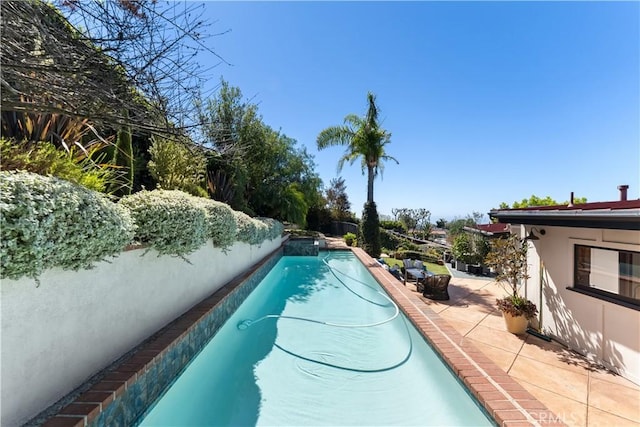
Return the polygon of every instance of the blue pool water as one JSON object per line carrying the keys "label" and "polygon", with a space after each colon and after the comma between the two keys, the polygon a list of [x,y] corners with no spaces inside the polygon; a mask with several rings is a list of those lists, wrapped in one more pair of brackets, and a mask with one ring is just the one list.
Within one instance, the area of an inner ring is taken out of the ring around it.
{"label": "blue pool water", "polygon": [[211,426],[394,425],[475,426],[494,425],[491,421],[424,340],[386,295],[360,261],[350,252],[323,252],[317,257],[282,257],[275,266],[141,421],[142,426]]}

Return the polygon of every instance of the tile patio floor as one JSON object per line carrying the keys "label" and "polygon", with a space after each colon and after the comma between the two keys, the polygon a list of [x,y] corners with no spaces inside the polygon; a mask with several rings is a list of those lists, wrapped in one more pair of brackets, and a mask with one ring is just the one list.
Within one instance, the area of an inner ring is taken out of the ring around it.
{"label": "tile patio floor", "polygon": [[[640,386],[588,361],[583,357],[554,341],[549,342],[528,334],[517,336],[507,332],[501,314],[495,307],[495,299],[504,295],[503,290],[489,278],[460,278],[453,276],[449,286],[450,300],[441,302],[422,297],[411,283],[407,283],[407,288],[416,294],[425,305],[438,314],[477,348],[569,426],[592,427],[616,426],[640,426]],[[333,248],[346,248],[341,239],[328,239],[328,247]]]}
{"label": "tile patio floor", "polygon": [[[554,341],[548,342],[531,335],[516,336],[506,331],[501,314],[495,307],[495,298],[503,296],[503,290],[490,279],[452,278],[449,287],[451,301],[437,302],[420,296],[422,301],[451,325],[467,340],[471,342],[496,364],[570,426],[640,426],[640,386],[589,362],[584,358]],[[415,292],[415,286],[408,282],[407,287]]]}

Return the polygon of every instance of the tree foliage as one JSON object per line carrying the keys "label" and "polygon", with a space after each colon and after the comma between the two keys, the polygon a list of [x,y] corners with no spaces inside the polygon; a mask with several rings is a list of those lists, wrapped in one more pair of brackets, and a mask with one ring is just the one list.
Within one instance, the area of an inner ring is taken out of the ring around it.
{"label": "tree foliage", "polygon": [[317,138],[317,146],[320,151],[331,146],[346,146],[346,150],[343,156],[338,160],[338,173],[342,170],[345,162],[352,164],[360,158],[363,175],[367,171],[368,182],[367,191],[367,203],[372,203],[374,199],[373,194],[373,183],[378,174],[382,174],[384,167],[383,161],[391,160],[399,163],[396,159],[386,154],[385,146],[390,143],[391,134],[381,127],[378,119],[379,111],[375,103],[375,95],[369,92],[367,96],[368,105],[367,114],[363,118],[351,113],[344,118],[344,126],[332,126],[321,131]]}
{"label": "tree foliage", "polygon": [[451,239],[455,238],[455,236],[463,232],[464,227],[475,227],[478,223],[478,221],[482,218],[482,214],[478,212],[473,212],[472,214],[468,214],[465,218],[455,218],[447,223],[448,237]]}
{"label": "tree foliage", "polygon": [[358,246],[363,248],[372,258],[379,258],[381,251],[381,243],[379,221],[376,204],[373,202],[367,202],[364,207],[362,219],[359,227]]}
{"label": "tree foliage", "polygon": [[151,174],[163,190],[180,190],[196,196],[207,196],[207,192],[203,189],[206,170],[206,158],[197,146],[189,145],[188,141],[178,141],[169,136],[155,136],[149,151],[152,156],[148,166]]}
{"label": "tree foliage", "polygon": [[344,178],[340,177],[339,178],[335,178],[330,181],[330,186],[326,191],[325,197],[333,219],[337,221],[349,221],[353,216],[350,210],[351,209],[351,205],[348,199]]}
{"label": "tree foliage", "polygon": [[485,259],[486,264],[494,269],[496,273],[495,281],[506,284],[511,296],[517,297],[521,281],[529,278],[527,268],[527,242],[522,242],[517,235],[510,235],[506,238],[494,239],[491,242],[491,249]]}
{"label": "tree foliage", "polygon": [[304,147],[298,147],[297,141],[270,127],[264,123],[256,105],[244,99],[239,88],[231,86],[222,79],[219,93],[202,104],[199,113],[202,121],[207,123],[202,132],[207,146],[212,149],[207,167],[210,178],[209,189],[226,187],[228,200],[220,200],[230,204],[235,209],[254,215],[275,218],[304,225],[309,209],[314,206],[322,206],[324,202],[320,193],[321,181],[316,172],[313,160]]}
{"label": "tree foliage", "polygon": [[[568,200],[560,203],[548,196],[541,198],[533,194],[529,199],[524,198],[519,202],[515,200],[511,206],[505,202],[500,203],[500,209],[520,209],[529,207],[544,206],[566,205],[570,204]],[[573,204],[582,204],[587,203],[587,197],[574,197]]]}
{"label": "tree foliage", "polygon": [[424,235],[428,236],[431,230],[430,216],[431,214],[429,210],[422,208],[417,209],[403,208],[393,208],[392,213],[398,222],[403,224],[404,228],[412,232],[414,237],[418,231]]}

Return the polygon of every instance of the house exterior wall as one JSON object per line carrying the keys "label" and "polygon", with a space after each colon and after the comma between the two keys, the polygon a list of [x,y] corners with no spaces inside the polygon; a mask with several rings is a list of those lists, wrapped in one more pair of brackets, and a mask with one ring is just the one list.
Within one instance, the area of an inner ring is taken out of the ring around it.
{"label": "house exterior wall", "polygon": [[259,246],[237,242],[225,253],[209,243],[187,257],[189,262],[177,257],[160,256],[153,250],[140,249],[124,252],[111,261],[98,263],[93,269],[74,272],[57,269],[48,270],[41,276],[39,287],[33,279],[3,280],[0,290],[1,302],[1,393],[2,411],[0,424],[4,426],[20,425],[80,385],[98,371],[102,369],[238,275],[246,271],[280,246],[282,238],[264,242]]}
{"label": "house exterior wall", "polygon": [[[640,311],[569,290],[567,287],[573,285],[574,277],[574,248],[576,244],[621,250],[640,251],[640,231],[609,230],[542,226],[547,233],[538,240],[529,242],[529,278],[526,284],[525,295],[538,306],[541,311],[542,329],[544,333],[553,337],[570,348],[609,368],[635,383],[640,384]],[[513,232],[519,232],[521,237],[525,237],[524,228],[513,226]]]}

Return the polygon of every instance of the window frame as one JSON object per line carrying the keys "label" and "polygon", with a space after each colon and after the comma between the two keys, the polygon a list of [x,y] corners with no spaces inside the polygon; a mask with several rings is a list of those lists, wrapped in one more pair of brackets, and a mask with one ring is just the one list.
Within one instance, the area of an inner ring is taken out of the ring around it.
{"label": "window frame", "polygon": [[604,290],[594,287],[578,284],[578,276],[579,272],[578,263],[578,252],[580,247],[591,249],[610,250],[618,253],[623,252],[633,253],[640,255],[640,252],[627,249],[590,245],[582,243],[573,243],[573,257],[572,261],[573,277],[573,282],[572,286],[568,286],[567,289],[573,291],[632,309],[640,311],[640,300]]}

